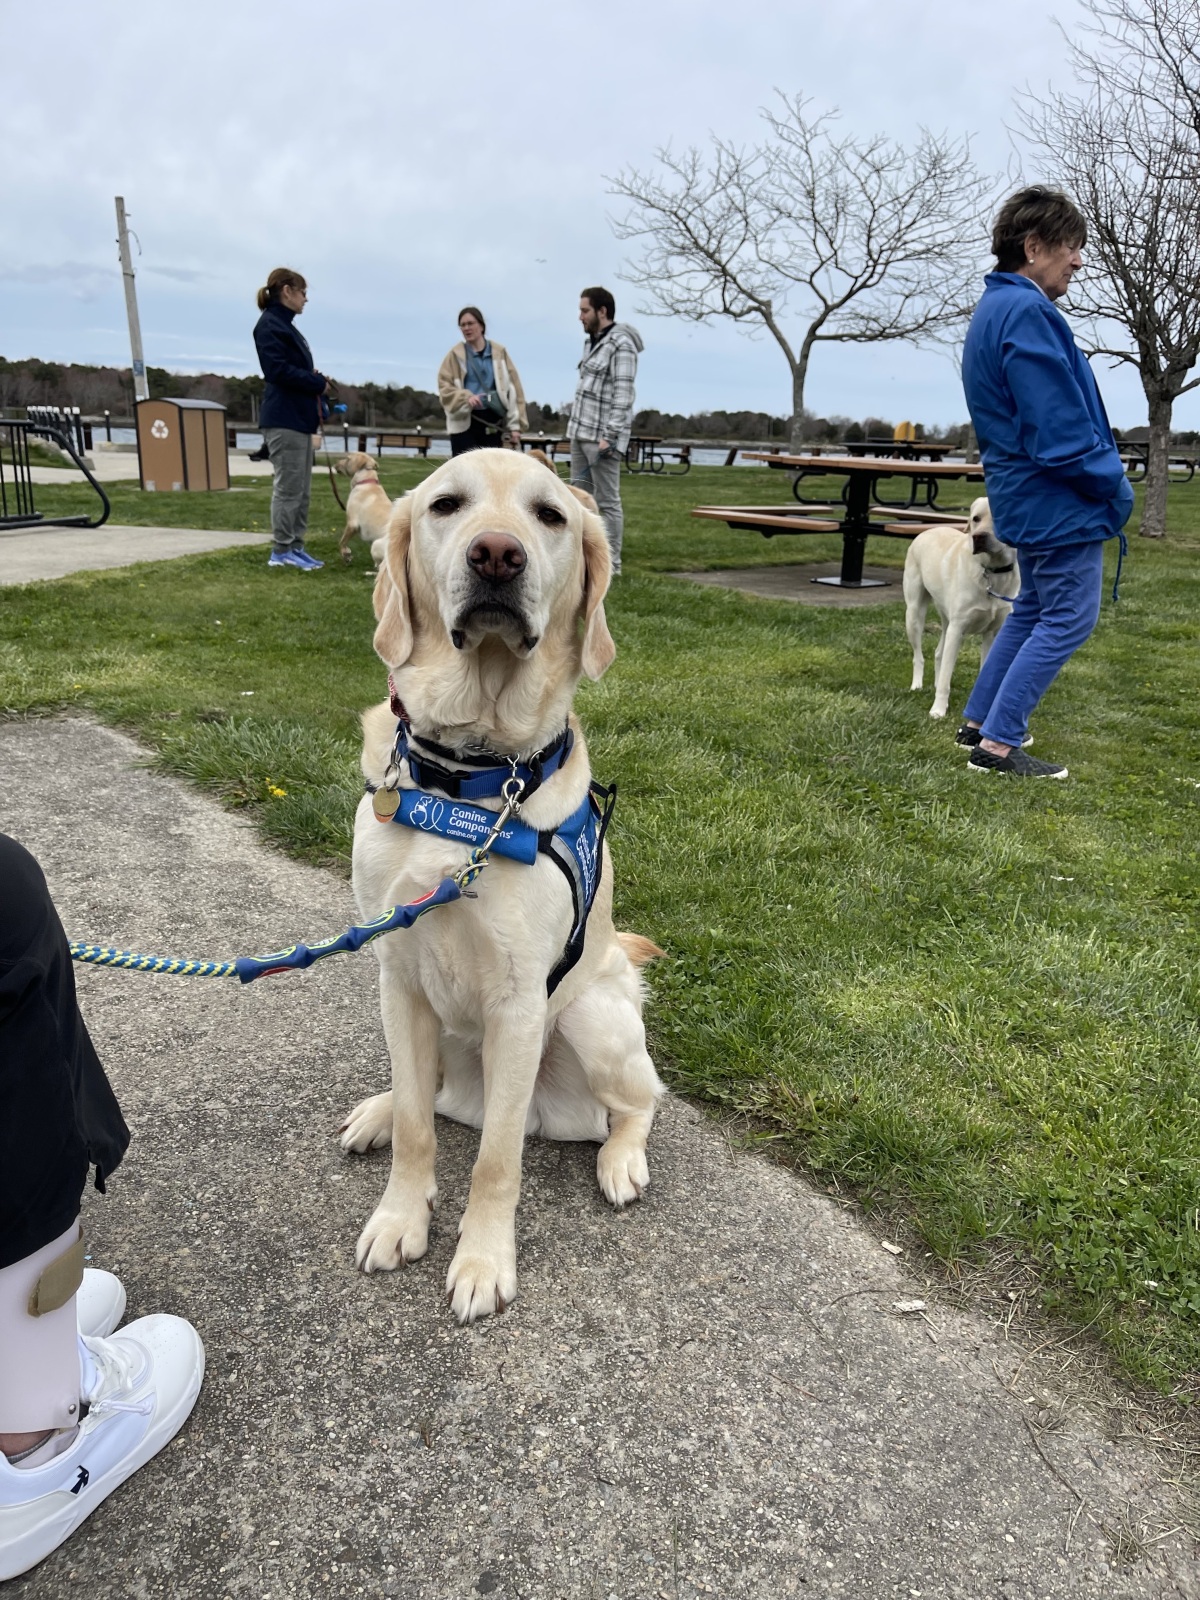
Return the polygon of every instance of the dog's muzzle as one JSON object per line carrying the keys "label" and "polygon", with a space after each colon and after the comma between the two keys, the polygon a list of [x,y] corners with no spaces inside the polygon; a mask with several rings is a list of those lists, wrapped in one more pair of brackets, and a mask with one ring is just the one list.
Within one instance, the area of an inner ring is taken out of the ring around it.
{"label": "dog's muzzle", "polygon": [[494,530],[478,534],[467,548],[465,559],[469,575],[466,597],[458,613],[450,638],[456,649],[464,649],[467,628],[474,627],[485,633],[494,632],[515,634],[526,650],[532,650],[538,642],[537,636],[531,635],[522,603],[523,580],[528,560],[524,546],[514,535]]}

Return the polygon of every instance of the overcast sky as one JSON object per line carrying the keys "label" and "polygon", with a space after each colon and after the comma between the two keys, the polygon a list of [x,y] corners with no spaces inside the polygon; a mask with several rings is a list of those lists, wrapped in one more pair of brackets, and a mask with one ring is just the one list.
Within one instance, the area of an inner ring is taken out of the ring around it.
{"label": "overcast sky", "polygon": [[[775,88],[841,109],[845,130],[910,139],[920,126],[972,138],[978,164],[1000,174],[1012,163],[1013,90],[1066,79],[1064,44],[1042,0],[897,6],[890,0],[796,0],[752,8],[715,0],[631,0],[379,5],[355,7],[122,0],[121,5],[0,3],[6,81],[0,104],[0,355],[128,365],[129,355],[112,198],[122,193],[142,248],[135,260],[146,360],[175,371],[254,372],[254,293],[272,266],[286,263],[307,275],[311,300],[302,322],[320,368],[348,382],[406,383],[431,390],[462,303],[478,304],[515,359],[530,397],[555,405],[571,395],[578,350],[577,293],[586,283],[606,283],[645,339],[638,404],[685,412],[722,407],[789,411],[790,379],[778,348],[725,327],[649,318],[620,276],[627,249],[613,237],[606,173],[651,165],[657,145],[706,143],[710,131],[750,142]],[[812,411],[950,423],[966,415],[952,356],[893,343],[862,349],[825,344],[813,357],[806,400]],[[1096,369],[1115,425],[1146,420],[1136,376]],[[1176,427],[1200,427],[1200,395],[1177,406]],[[1060,0],[1059,18],[1073,26],[1076,0]]]}

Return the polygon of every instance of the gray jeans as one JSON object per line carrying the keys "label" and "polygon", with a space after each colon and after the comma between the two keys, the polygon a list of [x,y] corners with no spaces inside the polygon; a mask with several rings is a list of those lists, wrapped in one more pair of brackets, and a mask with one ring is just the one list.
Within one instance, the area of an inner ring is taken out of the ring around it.
{"label": "gray jeans", "polygon": [[597,442],[573,437],[571,447],[571,483],[591,493],[595,499],[604,522],[614,573],[620,572],[623,534],[623,513],[620,496],[621,454],[613,449],[602,455]]}
{"label": "gray jeans", "polygon": [[271,526],[274,552],[303,549],[311,492],[314,455],[312,435],[291,429],[271,428],[262,430],[275,474],[271,506]]}

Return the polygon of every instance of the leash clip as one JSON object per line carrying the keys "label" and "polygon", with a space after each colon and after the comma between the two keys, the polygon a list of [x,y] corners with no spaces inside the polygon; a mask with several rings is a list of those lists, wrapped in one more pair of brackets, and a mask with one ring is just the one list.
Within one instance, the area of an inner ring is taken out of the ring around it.
{"label": "leash clip", "polygon": [[453,876],[453,881],[463,895],[474,897],[468,888],[480,874],[488,862],[492,848],[510,819],[519,813],[525,789],[524,781],[517,775],[516,768],[517,764],[514,759],[511,763],[513,769],[511,777],[505,781],[502,790],[503,805],[492,828],[482,844],[472,851],[466,863]]}

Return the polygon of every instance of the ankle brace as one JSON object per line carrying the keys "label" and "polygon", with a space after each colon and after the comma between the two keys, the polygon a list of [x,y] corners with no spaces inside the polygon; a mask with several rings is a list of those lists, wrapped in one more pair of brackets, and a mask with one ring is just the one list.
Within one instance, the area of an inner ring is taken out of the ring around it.
{"label": "ankle brace", "polygon": [[59,1238],[0,1272],[0,1434],[74,1428],[80,1420],[80,1367],[75,1297],[83,1272],[82,1232],[78,1220]]}

